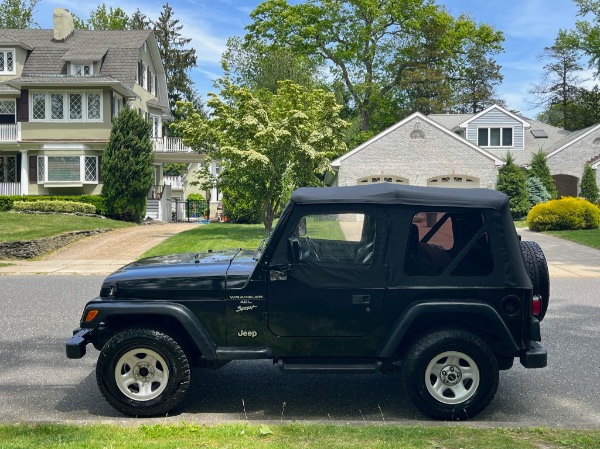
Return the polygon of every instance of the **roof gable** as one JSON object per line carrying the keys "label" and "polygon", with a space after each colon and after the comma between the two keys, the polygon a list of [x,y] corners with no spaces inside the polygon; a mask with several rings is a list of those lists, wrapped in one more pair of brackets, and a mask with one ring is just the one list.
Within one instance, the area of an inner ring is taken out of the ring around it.
{"label": "roof gable", "polygon": [[459,127],[466,128],[469,123],[482,117],[494,110],[500,111],[502,113],[512,118],[517,121],[521,122],[525,128],[529,128],[531,126],[529,122],[505,109],[500,106],[494,104],[486,109],[472,116],[468,119],[460,124]]}
{"label": "roof gable", "polygon": [[568,136],[560,142],[556,148],[547,155],[547,159],[554,156],[575,143],[586,137],[600,128],[600,124],[597,124],[582,130],[575,132]]}
{"label": "roof gable", "polygon": [[403,126],[412,120],[416,118],[425,122],[436,128],[452,138],[458,140],[465,145],[491,159],[498,165],[503,165],[504,161],[483,149],[473,144],[452,131],[426,116],[418,112],[416,112],[377,135],[350,151],[331,162],[332,167],[339,167],[343,161]]}

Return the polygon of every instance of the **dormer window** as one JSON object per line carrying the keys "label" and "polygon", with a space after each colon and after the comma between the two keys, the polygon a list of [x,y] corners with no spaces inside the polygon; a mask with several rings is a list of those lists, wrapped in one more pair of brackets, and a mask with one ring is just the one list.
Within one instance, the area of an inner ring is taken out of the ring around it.
{"label": "dormer window", "polygon": [[15,74],[15,49],[0,49],[0,75]]}
{"label": "dormer window", "polygon": [[513,127],[501,128],[494,128],[480,127],[478,130],[478,146],[483,147],[513,147]]}
{"label": "dormer window", "polygon": [[77,76],[89,76],[93,75],[93,64],[89,63],[73,63],[72,66],[72,75]]}

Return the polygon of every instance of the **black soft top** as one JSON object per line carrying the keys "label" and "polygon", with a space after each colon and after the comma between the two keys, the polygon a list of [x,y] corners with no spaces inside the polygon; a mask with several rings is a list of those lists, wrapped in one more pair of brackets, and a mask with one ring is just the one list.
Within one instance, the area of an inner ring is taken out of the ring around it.
{"label": "black soft top", "polygon": [[484,208],[499,210],[505,208],[509,198],[503,193],[493,190],[481,188],[463,189],[409,186],[387,183],[378,183],[366,185],[341,187],[317,188],[300,188],[293,192],[290,200],[299,204],[351,203],[421,205],[435,207],[451,207]]}

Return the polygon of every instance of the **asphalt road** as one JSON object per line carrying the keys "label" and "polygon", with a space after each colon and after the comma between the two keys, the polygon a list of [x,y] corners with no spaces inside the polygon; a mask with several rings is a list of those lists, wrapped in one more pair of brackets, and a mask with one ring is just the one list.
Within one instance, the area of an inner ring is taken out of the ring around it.
{"label": "asphalt road", "polygon": [[[88,346],[88,355],[79,360],[68,360],[64,354],[64,342],[78,322],[84,303],[98,293],[102,277],[90,276],[0,276],[0,422],[103,422],[124,423],[189,422],[212,423],[236,420],[346,422],[379,422],[407,424],[432,421],[415,409],[405,396],[398,375],[283,375],[269,361],[233,362],[218,371],[197,370],[188,397],[174,414],[168,417],[139,420],[128,418],[113,410],[104,400],[97,389],[94,369],[98,352]],[[495,399],[486,410],[470,422],[476,425],[496,426],[503,425],[600,428],[600,279],[553,279],[551,305],[542,327],[543,345],[549,350],[549,367],[539,370],[526,370],[517,362],[512,370],[501,372],[499,389]]]}

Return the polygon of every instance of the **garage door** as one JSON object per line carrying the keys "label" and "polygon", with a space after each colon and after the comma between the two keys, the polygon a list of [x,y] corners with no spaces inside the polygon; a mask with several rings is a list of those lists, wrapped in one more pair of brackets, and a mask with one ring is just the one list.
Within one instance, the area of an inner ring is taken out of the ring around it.
{"label": "garage door", "polygon": [[470,176],[454,175],[445,175],[431,178],[427,181],[427,186],[438,187],[461,188],[480,188],[480,182],[478,178]]}

